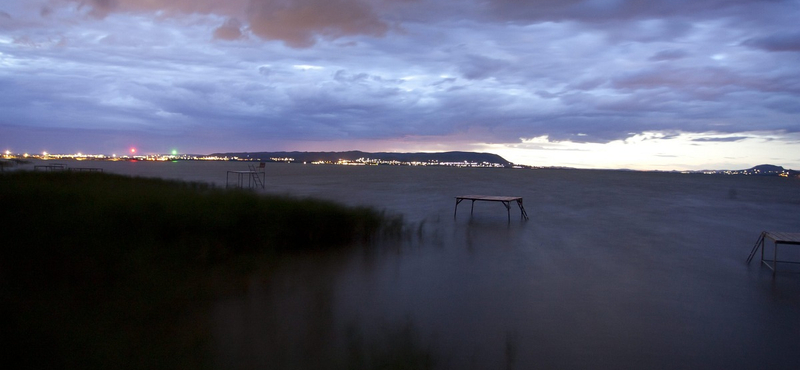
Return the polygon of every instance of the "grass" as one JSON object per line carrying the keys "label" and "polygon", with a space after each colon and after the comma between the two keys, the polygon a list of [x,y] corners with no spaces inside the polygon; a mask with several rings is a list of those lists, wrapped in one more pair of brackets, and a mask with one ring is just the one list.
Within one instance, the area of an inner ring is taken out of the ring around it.
{"label": "grass", "polygon": [[129,177],[99,173],[48,173],[17,171],[0,174],[0,231],[0,292],[2,299],[0,332],[11,363],[22,363],[24,368],[203,368],[211,365],[205,303],[241,284],[236,283],[264,262],[294,253],[347,247],[360,244],[385,233],[396,233],[403,222],[370,208],[352,208],[326,201],[262,195],[246,191],[226,191],[204,184]]}

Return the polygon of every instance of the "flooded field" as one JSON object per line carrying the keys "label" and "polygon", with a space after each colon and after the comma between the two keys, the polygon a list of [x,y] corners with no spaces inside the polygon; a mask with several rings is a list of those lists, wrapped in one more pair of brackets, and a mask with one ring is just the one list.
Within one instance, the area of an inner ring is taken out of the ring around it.
{"label": "flooded field", "polygon": [[[253,277],[246,292],[215,301],[210,316],[214,366],[225,369],[390,368],[398,363],[436,369],[541,368],[595,369],[600,368],[794,368],[800,345],[800,266],[780,265],[776,276],[756,261],[744,263],[761,230],[800,232],[800,180],[768,177],[716,176],[615,171],[478,169],[375,166],[353,167],[271,163],[266,166],[266,189],[258,191],[335,200],[350,205],[367,205],[404,216],[408,230],[401,240],[390,240],[356,251],[296,255]],[[245,170],[246,162],[64,162],[71,167],[101,167],[109,173],[210,182],[224,188],[227,170]],[[455,196],[467,194],[522,196],[530,220],[523,220],[513,203],[509,223],[506,209],[499,203],[477,202],[471,217],[469,201],[461,204],[454,218]],[[781,258],[800,260],[800,248],[784,247]]]}

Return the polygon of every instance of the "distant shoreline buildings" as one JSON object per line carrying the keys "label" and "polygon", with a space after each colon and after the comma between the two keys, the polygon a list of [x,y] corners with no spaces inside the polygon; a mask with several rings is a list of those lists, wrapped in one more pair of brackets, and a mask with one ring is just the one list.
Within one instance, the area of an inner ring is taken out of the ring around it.
{"label": "distant shoreline buildings", "polygon": [[412,161],[386,160],[375,158],[360,158],[353,160],[341,158],[337,160],[299,161],[291,157],[277,157],[265,158],[211,155],[172,154],[127,155],[85,154],[80,153],[72,154],[55,154],[51,153],[33,154],[14,154],[7,152],[3,155],[3,159],[20,160],[32,159],[43,160],[109,161],[159,161],[163,162],[170,161],[236,161],[296,163],[320,165],[363,166],[435,166],[458,167],[491,168],[503,168],[509,166],[503,163],[466,161],[442,162],[434,159],[426,161]]}
{"label": "distant shoreline buildings", "polygon": [[244,158],[236,156],[200,155],[175,155],[169,154],[147,155],[124,155],[120,156],[99,154],[52,154],[48,153],[38,154],[14,154],[6,153],[2,158],[22,160],[28,159],[47,160],[75,160],[79,161],[88,160],[121,161],[174,161],[178,160],[195,161],[239,161],[297,163],[319,165],[384,165],[407,166],[437,166],[460,167],[491,168],[503,168],[508,166],[502,163],[461,161],[451,162],[441,162],[437,160],[421,161],[410,161],[388,160],[369,158],[359,158],[355,160],[341,159],[333,161],[329,160],[307,161],[299,162],[290,157],[252,158]]}
{"label": "distant shoreline buildings", "polygon": [[[530,169],[573,169],[575,168],[519,165],[509,162],[499,156],[488,153],[457,152],[437,153],[375,153],[353,152],[280,152],[277,156],[272,153],[218,153],[206,155],[186,154],[111,155],[101,154],[54,154],[45,152],[40,154],[21,154],[5,151],[0,158],[0,168],[9,167],[30,159],[38,160],[115,161],[245,161],[260,162],[292,163],[320,165],[367,166],[436,166],[470,168],[507,168]],[[663,171],[641,171],[645,172],[678,172],[686,174],[764,176],[775,176],[789,178],[800,178],[800,172],[774,165],[765,164],[742,170]],[[443,155],[452,159],[445,160],[430,157],[441,157]],[[353,154],[365,154],[354,159]],[[394,158],[381,158],[382,155]],[[293,156],[285,154],[298,154]]]}
{"label": "distant shoreline buildings", "polygon": [[[9,159],[66,160],[151,161],[173,161],[180,160],[203,161],[246,161],[296,163],[320,165],[385,165],[408,166],[437,166],[487,168],[504,168],[509,167],[528,168],[528,166],[517,166],[494,154],[486,153],[458,152],[436,153],[376,153],[354,152],[297,152],[287,153],[283,152],[269,153],[265,152],[257,153],[216,153],[207,155],[189,154],[128,154],[124,155],[88,154],[79,153],[73,154],[55,154],[46,152],[39,154],[12,154],[8,150],[2,158]],[[398,158],[380,158],[381,154]],[[364,154],[354,159],[354,154]],[[435,158],[443,156],[450,159]]]}
{"label": "distant shoreline buildings", "polygon": [[761,165],[743,170],[714,170],[698,171],[705,174],[739,175],[754,176],[776,176],[789,178],[790,177],[800,177],[800,171],[796,171],[773,165]]}

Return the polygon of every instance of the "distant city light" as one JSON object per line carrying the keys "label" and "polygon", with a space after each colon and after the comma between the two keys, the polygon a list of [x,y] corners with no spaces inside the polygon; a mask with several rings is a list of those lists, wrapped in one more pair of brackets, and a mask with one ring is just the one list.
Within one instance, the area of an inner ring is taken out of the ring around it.
{"label": "distant city light", "polygon": [[178,153],[176,149],[173,149],[172,151],[172,155],[177,155]]}
{"label": "distant city light", "polygon": [[131,148],[130,151],[131,153],[135,153],[136,151],[136,149],[135,148]]}

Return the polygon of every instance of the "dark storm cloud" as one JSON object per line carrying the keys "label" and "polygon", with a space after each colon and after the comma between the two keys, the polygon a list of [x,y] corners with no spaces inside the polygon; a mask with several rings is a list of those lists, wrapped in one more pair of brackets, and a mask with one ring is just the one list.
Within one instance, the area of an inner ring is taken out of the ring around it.
{"label": "dark storm cloud", "polygon": [[749,138],[750,137],[740,136],[736,136],[738,137],[734,137],[712,138],[696,138],[691,141],[700,142],[736,142],[745,140]]}
{"label": "dark storm cloud", "polygon": [[115,12],[161,12],[169,15],[199,13],[200,14],[209,14],[213,13],[224,14],[231,14],[240,11],[245,5],[248,0],[227,0],[223,1],[215,0],[67,0],[78,4],[79,9],[88,8],[89,14],[98,17],[105,17]]}
{"label": "dark storm cloud", "polygon": [[509,66],[509,62],[499,59],[491,58],[486,56],[476,55],[466,55],[458,67],[463,76],[468,79],[484,79],[492,76],[499,71]]}
{"label": "dark storm cloud", "polygon": [[675,17],[702,17],[710,13],[716,14],[740,11],[744,7],[769,3],[780,3],[780,0],[773,1],[751,0],[675,0],[671,1],[635,0],[508,0],[493,0],[486,3],[489,9],[500,18],[524,21],[555,21],[574,20],[588,22],[623,21],[641,19],[659,19]]}
{"label": "dark storm cloud", "polygon": [[654,61],[665,61],[681,59],[689,55],[686,51],[679,49],[671,49],[667,50],[663,50],[659,51],[655,54],[648,59]]}
{"label": "dark storm cloud", "polygon": [[390,27],[374,12],[371,1],[361,0],[228,0],[224,1],[206,0],[92,0],[78,2],[80,7],[88,7],[91,15],[101,18],[120,12],[162,12],[167,16],[175,16],[181,14],[214,14],[231,17],[214,31],[214,36],[220,39],[231,40],[240,38],[241,30],[237,21],[231,23],[233,18],[240,17],[247,20],[249,31],[255,35],[266,40],[281,40],[291,47],[306,48],[317,43],[317,38],[334,39],[349,35],[383,36]]}
{"label": "dark storm cloud", "polygon": [[777,52],[800,52],[800,32],[793,32],[789,33],[779,33],[761,37],[753,38],[744,41],[743,45],[768,51]]}
{"label": "dark storm cloud", "polygon": [[214,30],[214,38],[224,40],[234,40],[244,37],[241,30],[242,24],[235,18],[230,18],[221,26]]}
{"label": "dark storm cloud", "polygon": [[368,2],[352,0],[283,0],[279,1],[271,0],[253,0],[249,6],[249,21],[252,32],[260,37],[270,40],[282,40],[288,45],[294,47],[309,47],[315,44],[317,36],[334,39],[348,35],[363,34],[373,36],[382,36],[387,32],[388,26],[374,12]]}

